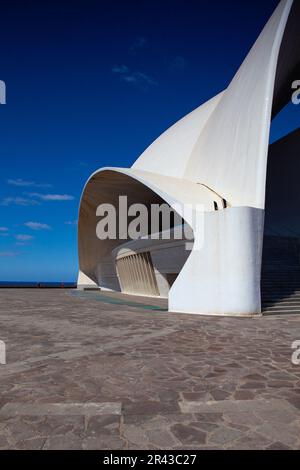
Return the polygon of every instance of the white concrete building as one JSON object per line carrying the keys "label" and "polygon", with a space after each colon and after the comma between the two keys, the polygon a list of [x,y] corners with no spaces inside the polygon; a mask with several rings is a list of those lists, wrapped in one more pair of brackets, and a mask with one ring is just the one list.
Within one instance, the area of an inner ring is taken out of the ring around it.
{"label": "white concrete building", "polygon": [[[130,169],[118,168],[102,168],[94,173],[85,185],[80,204],[78,236],[79,240],[79,271],[78,287],[93,286],[132,294],[169,297],[169,311],[215,315],[252,315],[261,313],[261,278],[267,281],[278,271],[290,273],[296,283],[299,265],[298,240],[300,231],[299,214],[300,196],[298,182],[300,135],[298,130],[269,148],[270,122],[291,99],[293,81],[300,78],[300,1],[282,0],[227,89],[189,114],[161,135],[138,159]],[[120,195],[128,195],[128,204],[143,203],[148,206],[165,202],[181,216],[194,233],[194,245],[202,248],[185,251],[185,240],[98,240],[95,229],[100,218],[95,214],[100,203],[110,203],[117,207]],[[204,221],[204,240],[197,244],[197,237],[203,236],[195,226],[195,214],[201,210]],[[183,204],[194,204],[193,212],[187,215],[177,208]],[[265,248],[263,257],[264,234]]]}

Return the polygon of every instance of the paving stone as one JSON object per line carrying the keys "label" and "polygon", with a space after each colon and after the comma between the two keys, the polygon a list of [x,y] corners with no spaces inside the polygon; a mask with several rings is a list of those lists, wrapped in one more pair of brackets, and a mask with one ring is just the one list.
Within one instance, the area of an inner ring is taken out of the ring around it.
{"label": "paving stone", "polygon": [[255,395],[253,392],[243,390],[239,390],[235,392],[234,397],[235,400],[247,400],[254,399]]}
{"label": "paving stone", "polygon": [[9,403],[4,405],[0,411],[0,416],[20,416],[37,415],[41,416],[50,415],[105,415],[112,414],[121,415],[121,403],[61,403],[39,404],[17,403]]}
{"label": "paving stone", "polygon": [[76,436],[71,434],[68,434],[64,436],[56,436],[48,438],[45,443],[43,448],[46,450],[77,450],[81,449],[82,442],[81,439]]}
{"label": "paving stone", "polygon": [[126,425],[128,426],[124,426],[123,433],[123,437],[132,444],[139,446],[139,448],[144,449],[148,448],[149,441],[145,432],[139,427],[132,425]]}
{"label": "paving stone", "polygon": [[229,412],[225,414],[224,415],[224,421],[227,422],[234,424],[239,424],[241,423],[246,426],[254,427],[258,425],[262,424],[263,421],[259,415],[254,414],[254,412],[250,411],[237,411],[233,412]]}
{"label": "paving stone", "polygon": [[293,450],[288,446],[287,446],[280,442],[277,442],[270,445],[271,446],[266,447],[266,450],[278,450],[276,451],[283,450]]}
{"label": "paving stone", "polygon": [[203,431],[204,432],[211,432],[217,429],[218,429],[219,425],[220,424],[207,422],[197,421],[194,422],[194,421],[190,423],[190,425]]}
{"label": "paving stone", "polygon": [[264,382],[247,382],[247,383],[240,386],[240,389],[247,389],[251,390],[264,389],[266,386]]}
{"label": "paving stone", "polygon": [[240,431],[235,429],[223,426],[220,426],[217,430],[212,433],[209,438],[209,444],[217,444],[221,446],[228,444],[240,437],[242,434]]}
{"label": "paving stone", "polygon": [[85,433],[85,435],[91,435],[91,436],[99,434],[118,434],[120,426],[120,417],[113,415],[107,416],[93,416],[89,418]]}
{"label": "paving stone", "polygon": [[244,375],[243,379],[248,381],[257,382],[264,381],[265,379],[265,377],[260,374],[250,374],[245,376]]}
{"label": "paving stone", "polygon": [[45,436],[64,435],[71,432],[75,435],[80,436],[83,434],[85,427],[85,416],[73,416],[60,415],[58,416],[48,416],[40,421],[33,421],[34,417],[26,417],[22,418],[24,422],[28,422],[35,423],[35,427],[39,435]]}
{"label": "paving stone", "polygon": [[270,410],[266,411],[262,410],[259,412],[259,416],[263,421],[271,423],[282,423],[287,424],[291,423],[296,420],[297,420],[297,413],[296,415],[293,411],[289,411],[286,409],[281,410],[275,409],[274,410]]}
{"label": "paving stone", "polygon": [[211,395],[207,392],[185,392],[182,394],[183,400],[188,401],[208,401],[212,399]]}
{"label": "paving stone", "polygon": [[122,412],[125,415],[131,414],[135,415],[140,414],[146,415],[161,414],[174,414],[180,412],[179,406],[177,402],[165,403],[167,402],[144,400],[146,401],[134,402],[128,403],[123,405]]}
{"label": "paving stone", "polygon": [[222,422],[223,418],[223,414],[222,413],[210,412],[206,412],[201,413],[196,413],[195,416],[197,420],[197,421],[202,422],[217,423]]}
{"label": "paving stone", "polygon": [[268,439],[263,435],[256,432],[248,432],[241,437],[237,439],[232,443],[226,447],[229,450],[262,450],[270,447],[272,440]]}
{"label": "paving stone", "polygon": [[35,438],[31,439],[27,439],[23,441],[19,442],[16,443],[14,447],[17,449],[22,450],[42,450],[44,446],[46,439],[44,438]]}
{"label": "paving stone", "polygon": [[258,429],[259,433],[270,439],[274,442],[278,441],[283,443],[283,444],[291,447],[296,446],[299,439],[300,432],[300,428],[292,425],[287,425],[283,423],[275,423],[265,423],[261,425]]}
{"label": "paving stone", "polygon": [[174,447],[179,444],[179,440],[175,438],[173,434],[166,429],[152,429],[146,432],[146,434],[148,439],[150,443],[156,446],[160,449],[170,449]]}
{"label": "paving stone", "polygon": [[206,442],[206,433],[200,430],[195,428],[195,427],[182,424],[177,424],[171,427],[171,431],[177,438],[183,445],[187,444],[196,446],[207,443]]}
{"label": "paving stone", "polygon": [[[64,448],[105,449],[138,449],[177,448],[181,449],[286,448],[296,449],[300,447],[300,368],[291,364],[291,344],[300,334],[300,315],[262,317],[258,320],[249,319],[211,318],[194,315],[170,314],[164,311],[150,311],[134,305],[136,297],[119,294],[107,294],[110,302],[118,299],[119,305],[102,301],[103,293],[88,293],[76,298],[71,291],[39,289],[0,289],[0,325],[1,337],[9,346],[8,363],[0,369],[0,449]],[[166,302],[160,299],[142,299],[142,303],[165,308]]]}
{"label": "paving stone", "polygon": [[0,435],[0,449],[7,449],[9,447],[9,443],[7,437],[3,436],[5,435]]}
{"label": "paving stone", "polygon": [[82,449],[87,450],[122,450],[124,447],[124,442],[118,437],[112,436],[108,437],[108,436],[103,435],[101,436],[84,438],[81,443],[82,447]]}
{"label": "paving stone", "polygon": [[293,398],[288,399],[288,402],[296,408],[300,410],[300,395],[299,397]]}
{"label": "paving stone", "polygon": [[38,432],[34,425],[27,424],[20,420],[16,420],[16,421],[10,423],[7,427],[7,432],[12,436],[15,441],[23,441],[27,439],[30,439],[35,438],[38,436]]}
{"label": "paving stone", "polygon": [[223,390],[212,390],[210,393],[213,399],[214,400],[218,401],[222,401],[226,399],[227,398],[229,398],[231,394]]}

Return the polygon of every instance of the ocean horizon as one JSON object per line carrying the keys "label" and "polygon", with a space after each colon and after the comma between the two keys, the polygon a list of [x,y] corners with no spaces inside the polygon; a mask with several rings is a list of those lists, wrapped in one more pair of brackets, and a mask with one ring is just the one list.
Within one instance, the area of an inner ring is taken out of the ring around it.
{"label": "ocean horizon", "polygon": [[49,282],[37,281],[0,281],[0,288],[6,287],[12,287],[19,288],[24,287],[31,288],[35,287],[36,288],[53,288],[57,287],[62,288],[69,288],[76,287],[76,282],[64,281],[53,282],[53,281]]}

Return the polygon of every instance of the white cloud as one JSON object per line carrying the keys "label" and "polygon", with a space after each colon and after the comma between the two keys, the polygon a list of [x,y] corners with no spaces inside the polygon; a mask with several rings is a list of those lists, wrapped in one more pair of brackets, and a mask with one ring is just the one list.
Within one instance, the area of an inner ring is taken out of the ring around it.
{"label": "white cloud", "polygon": [[4,252],[0,252],[0,257],[11,257],[19,255],[19,253],[18,252],[8,251],[2,251]]}
{"label": "white cloud", "polygon": [[28,181],[21,179],[8,179],[7,182],[9,185],[25,187],[23,186],[30,186],[34,185],[34,182],[30,181]]}
{"label": "white cloud", "polygon": [[131,84],[139,86],[143,88],[147,88],[150,86],[157,86],[158,84],[154,79],[145,73],[138,71],[131,71],[126,65],[123,65],[119,66],[115,66],[112,68],[112,72],[118,75],[119,75],[120,79],[125,82]]}
{"label": "white cloud", "polygon": [[75,198],[73,196],[65,194],[50,194],[32,193],[28,193],[27,195],[32,198],[37,198],[43,201],[67,201],[72,200]]}
{"label": "white cloud", "polygon": [[17,234],[19,235],[15,235],[15,238],[19,241],[23,242],[25,241],[29,241],[33,239],[34,237],[30,235],[24,234]]}
{"label": "white cloud", "polygon": [[8,231],[9,229],[6,227],[0,227],[0,236],[3,237],[7,237],[9,236]]}
{"label": "white cloud", "polygon": [[74,220],[70,221],[66,221],[65,224],[68,225],[76,226],[78,223],[78,221],[77,220]]}
{"label": "white cloud", "polygon": [[33,230],[38,230],[36,231],[43,230],[48,230],[52,228],[47,224],[37,222],[29,221],[24,224],[25,226]]}
{"label": "white cloud", "polygon": [[140,37],[130,46],[129,51],[130,54],[135,55],[139,50],[144,48],[147,44],[147,39],[144,37]]}
{"label": "white cloud", "polygon": [[186,69],[187,63],[185,59],[181,56],[178,56],[174,58],[170,65],[171,65],[171,69],[179,71],[182,71]]}
{"label": "white cloud", "polygon": [[17,179],[8,179],[7,182],[10,185],[21,187],[29,187],[29,186],[33,187],[37,187],[42,188],[51,187],[51,184],[37,183],[33,181],[24,180],[20,178]]}
{"label": "white cloud", "polygon": [[121,65],[119,66],[117,65],[112,68],[112,72],[118,74],[128,74],[130,72],[128,67],[125,65]]}
{"label": "white cloud", "polygon": [[2,206],[16,205],[23,206],[28,206],[39,205],[41,204],[37,201],[31,199],[27,199],[22,197],[8,197],[1,200],[0,204]]}

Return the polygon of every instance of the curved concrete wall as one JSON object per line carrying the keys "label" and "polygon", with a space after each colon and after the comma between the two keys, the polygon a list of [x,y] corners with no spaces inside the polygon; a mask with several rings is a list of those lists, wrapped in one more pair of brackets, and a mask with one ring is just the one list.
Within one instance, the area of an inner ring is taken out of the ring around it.
{"label": "curved concrete wall", "polygon": [[[143,238],[125,243],[113,250],[112,255],[118,268],[118,276],[123,292],[137,295],[156,296],[167,298],[169,294],[170,289],[187,260],[193,245],[193,232],[187,225],[171,229],[170,239],[163,239],[164,233],[155,234],[155,238]],[[136,282],[136,276],[132,275],[132,270],[138,273],[138,282]],[[153,276],[155,279],[155,288],[153,288]],[[190,250],[187,250],[187,242],[189,245]],[[149,275],[149,271],[152,271],[152,275]]]}
{"label": "curved concrete wall", "polygon": [[[79,219],[79,249],[80,271],[103,288],[120,289],[110,252],[120,244],[119,240],[99,242],[95,235],[97,205],[103,202],[117,203],[118,194],[129,194],[129,203],[142,202],[150,205],[154,200],[165,201],[181,215],[194,231],[195,239],[194,248],[169,293],[169,305],[171,310],[190,313],[246,315],[260,313],[260,273],[261,267],[267,162],[271,117],[281,108],[287,98],[286,89],[288,81],[298,69],[300,48],[299,33],[300,12],[299,3],[292,0],[282,0],[272,16],[228,88],[222,93],[203,105],[164,133],[137,161],[131,169],[120,169],[107,168],[99,170],[89,180],[82,195]],[[202,213],[204,218],[204,242],[195,223],[195,216]],[[191,214],[185,217],[178,204],[194,204]]]}
{"label": "curved concrete wall", "polygon": [[[99,218],[96,214],[97,208],[100,204],[110,203],[117,208],[119,207],[119,196],[125,193],[128,197],[128,205],[141,202],[148,206],[152,203],[160,203],[164,202],[157,194],[136,180],[118,172],[106,170],[99,172],[92,176],[85,187],[80,206],[78,231],[79,261],[80,271],[92,281],[91,284],[95,283],[105,289],[120,291],[120,286],[118,280],[114,262],[112,256],[112,250],[127,240],[117,240],[98,240],[96,232],[96,228]],[[78,284],[87,284],[87,280],[80,278]]]}
{"label": "curved concrete wall", "polygon": [[[152,204],[168,203],[180,216],[185,217],[181,210],[184,204],[201,204],[201,207],[208,211],[215,211],[215,203],[219,208],[223,207],[223,200],[217,195],[202,185],[192,184],[176,178],[165,177],[147,172],[132,170],[104,168],[91,176],[86,185],[83,192],[80,205],[78,232],[79,260],[80,272],[105,289],[120,290],[118,279],[112,257],[112,251],[119,245],[123,244],[126,240],[99,240],[96,235],[96,227],[99,219],[96,215],[97,208],[100,204],[109,203],[118,209],[119,203],[119,196],[124,195],[128,196],[128,206],[137,203],[144,203],[148,208]],[[186,220],[190,226],[193,222],[192,212]],[[79,286],[81,282],[81,276],[78,281]],[[119,222],[117,218],[117,227]]]}

